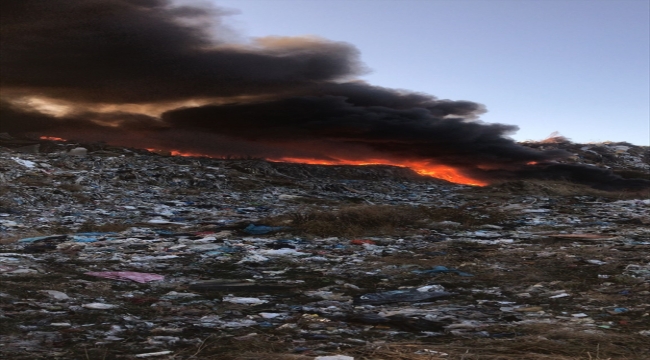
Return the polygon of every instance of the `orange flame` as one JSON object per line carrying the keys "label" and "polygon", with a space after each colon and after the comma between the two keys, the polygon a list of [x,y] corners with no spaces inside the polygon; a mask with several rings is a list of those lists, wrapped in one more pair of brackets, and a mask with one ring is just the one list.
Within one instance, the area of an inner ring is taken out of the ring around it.
{"label": "orange flame", "polygon": [[526,165],[535,165],[539,163],[536,161],[529,161],[531,162],[527,162]]}
{"label": "orange flame", "polygon": [[300,158],[285,157],[277,159],[266,159],[270,161],[326,165],[387,165],[410,168],[419,174],[449,181],[454,183],[477,186],[485,186],[489,184],[480,180],[471,178],[462,174],[456,169],[449,166],[443,165],[432,164],[426,161],[405,160],[401,161],[397,161],[382,159],[354,160],[334,159],[336,160],[327,160],[308,158]]}
{"label": "orange flame", "polygon": [[68,140],[59,137],[47,136],[40,136],[39,140],[40,139],[42,140],[59,141],[66,141]]}
{"label": "orange flame", "polygon": [[[476,186],[485,186],[489,184],[486,182],[463,175],[456,169],[449,166],[443,165],[432,164],[426,161],[406,160],[398,161],[383,159],[353,160],[338,159],[328,160],[309,158],[303,158],[284,157],[275,159],[267,159],[268,161],[277,162],[299,163],[319,165],[355,165],[359,166],[368,165],[386,165],[410,168],[419,174],[449,181],[453,183]],[[160,154],[169,154],[172,156],[195,157],[213,157],[208,155],[174,150],[167,151],[158,149],[147,148],[148,151]]]}

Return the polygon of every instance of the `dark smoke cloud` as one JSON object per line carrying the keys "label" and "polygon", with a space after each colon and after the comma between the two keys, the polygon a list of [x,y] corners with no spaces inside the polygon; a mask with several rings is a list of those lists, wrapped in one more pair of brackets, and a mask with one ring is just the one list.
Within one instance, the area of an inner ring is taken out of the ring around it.
{"label": "dark smoke cloud", "polygon": [[[198,107],[169,111],[162,115],[162,120],[172,128],[214,133],[253,142],[280,143],[320,140],[323,144],[323,156],[331,154],[335,149],[352,145],[369,148],[389,158],[422,160],[433,159],[437,162],[455,166],[472,167],[487,165],[523,164],[528,161],[547,160],[564,153],[539,152],[517,144],[502,135],[517,130],[515,126],[467,121],[449,116],[469,114],[481,108],[472,102],[437,101],[431,97],[422,97],[416,94],[400,94],[365,86],[371,91],[381,91],[395,107],[380,106],[362,97],[328,96],[307,96],[255,103],[241,103]],[[347,158],[353,158],[356,154],[350,153]],[[402,107],[396,104],[409,104]]]}
{"label": "dark smoke cloud", "polygon": [[[231,31],[218,23],[225,13],[215,8],[195,7],[175,7],[167,0],[21,0],[17,1],[3,1],[0,10],[1,38],[0,66],[2,70],[0,84],[4,89],[26,94],[32,93],[82,101],[127,103],[175,100],[187,98],[244,95],[288,91],[310,87],[317,83],[344,78],[358,73],[361,69],[356,48],[348,44],[315,38],[265,38],[247,46],[226,43]],[[205,18],[210,18],[212,27],[205,25]]]}
{"label": "dark smoke cloud", "polygon": [[[607,184],[621,180],[607,171],[559,165],[525,166],[530,161],[547,162],[567,155],[560,151],[539,151],[519,145],[505,136],[517,130],[517,126],[483,123],[477,120],[486,108],[476,102],[444,100],[427,94],[377,87],[353,79],[365,70],[354,47],[346,43],[307,37],[271,37],[243,41],[221,22],[228,11],[208,6],[177,6],[166,0],[22,0],[0,2],[0,87],[4,100],[0,105],[0,132],[37,134],[89,141],[104,141],[116,145],[180,150],[211,155],[247,155],[270,158],[290,157],[359,159],[418,160],[453,166],[476,178],[497,179],[512,177],[563,177],[584,181],[596,179]],[[121,111],[99,112],[100,104],[165,106],[190,100],[209,105],[178,108],[165,112],[159,117]],[[29,108],[29,98],[59,99],[73,108],[63,115],[53,116]]]}

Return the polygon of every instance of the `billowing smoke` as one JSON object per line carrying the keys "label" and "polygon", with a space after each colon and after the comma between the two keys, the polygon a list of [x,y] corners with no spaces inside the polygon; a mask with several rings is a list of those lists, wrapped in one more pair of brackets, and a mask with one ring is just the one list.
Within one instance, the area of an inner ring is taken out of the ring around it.
{"label": "billowing smoke", "polygon": [[36,94],[72,100],[108,103],[130,103],[168,101],[184,99],[301,92],[318,84],[345,79],[362,71],[356,48],[348,44],[315,38],[259,38],[246,43],[232,43],[233,33],[219,22],[226,12],[217,8],[181,6],[175,7],[168,0],[22,0],[2,2],[0,15],[2,50],[0,62],[3,72],[0,83],[4,91],[25,95]]}
{"label": "billowing smoke", "polygon": [[90,141],[103,141],[118,145],[178,150],[209,155],[246,155],[269,158],[362,159],[416,160],[451,166],[476,178],[491,179],[497,174],[517,174],[531,161],[543,163],[566,156],[562,151],[539,151],[519,145],[506,136],[519,128],[509,125],[484,123],[477,119],[485,110],[483,105],[469,101],[442,100],[430,95],[373,86],[357,79],[366,70],[360,61],[357,49],[350,44],[311,37],[274,37],[245,39],[222,24],[227,11],[206,5],[178,6],[167,0],[23,0],[2,2],[0,12],[0,85],[3,96],[0,132],[21,133],[27,132]]}

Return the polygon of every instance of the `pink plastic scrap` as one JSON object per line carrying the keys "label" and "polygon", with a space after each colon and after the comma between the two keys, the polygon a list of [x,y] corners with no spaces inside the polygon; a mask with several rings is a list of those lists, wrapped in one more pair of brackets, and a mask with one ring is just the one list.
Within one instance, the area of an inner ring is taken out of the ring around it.
{"label": "pink plastic scrap", "polygon": [[131,272],[87,272],[84,274],[88,275],[118,280],[131,280],[140,283],[146,283],[152,281],[163,280],[165,276],[154,274],[149,273]]}

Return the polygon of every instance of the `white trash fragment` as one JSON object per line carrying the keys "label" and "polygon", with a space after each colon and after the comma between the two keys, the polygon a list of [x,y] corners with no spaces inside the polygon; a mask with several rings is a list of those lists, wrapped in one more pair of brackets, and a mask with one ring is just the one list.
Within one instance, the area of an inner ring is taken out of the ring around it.
{"label": "white trash fragment", "polygon": [[262,250],[257,253],[261,254],[263,256],[307,256],[311,254],[297,251],[293,249],[279,249],[275,250],[273,249],[271,250]]}
{"label": "white trash fragment", "polygon": [[244,319],[242,320],[225,322],[221,323],[219,327],[224,328],[237,328],[248,327],[257,325],[257,322],[253,320]]}
{"label": "white trash fragment", "polygon": [[38,271],[33,269],[19,269],[5,273],[8,274],[23,275],[34,274],[38,274]]}
{"label": "white trash fragment", "polygon": [[42,290],[41,292],[45,293],[50,297],[59,301],[63,301],[71,299],[70,298],[68,295],[62,292],[54,290]]}
{"label": "white trash fragment", "polygon": [[66,153],[67,155],[78,156],[86,156],[88,151],[86,148],[81,147],[77,147],[75,148],[70,150]]}
{"label": "white trash fragment", "polygon": [[441,285],[433,284],[435,285],[429,285],[417,288],[417,291],[422,292],[440,292],[445,291],[444,287]]}
{"label": "white trash fragment", "polygon": [[591,264],[598,265],[604,265],[608,263],[600,260],[592,259],[590,260],[586,260],[586,262]]}
{"label": "white trash fragment", "polygon": [[36,165],[37,164],[31,161],[18,158],[12,157],[12,160],[21,165],[28,168],[34,168]]}
{"label": "white trash fragment", "polygon": [[554,299],[558,298],[569,297],[570,295],[566,293],[562,293],[557,295],[555,295],[548,298]]}
{"label": "white trash fragment", "polygon": [[415,354],[425,354],[432,355],[440,357],[444,357],[448,356],[448,354],[443,352],[427,349],[423,349],[415,352]]}
{"label": "white trash fragment", "polygon": [[190,293],[180,293],[175,291],[171,291],[160,297],[164,299],[184,298],[190,298],[199,296],[198,294]]}
{"label": "white trash fragment", "polygon": [[238,264],[251,263],[255,263],[264,262],[269,260],[269,258],[263,256],[258,254],[252,254],[254,255],[249,255],[244,257],[243,259],[236,263]]}
{"label": "white trash fragment", "polygon": [[313,359],[316,360],[354,360],[354,358],[349,356],[341,355],[335,355],[331,356],[319,356]]}
{"label": "white trash fragment", "polygon": [[146,358],[151,357],[162,356],[167,355],[172,353],[172,351],[159,351],[161,352],[146,353],[140,354],[136,354],[135,357],[138,358]]}
{"label": "white trash fragment", "polygon": [[163,219],[152,219],[147,221],[148,224],[159,225],[190,225],[186,223],[168,221]]}
{"label": "white trash fragment", "polygon": [[223,299],[224,302],[228,302],[232,303],[248,305],[257,305],[267,303],[268,301],[257,298],[247,297],[243,297],[225,296]]}
{"label": "white trash fragment", "polygon": [[581,318],[588,317],[588,315],[583,313],[575,313],[577,314],[572,314],[572,317],[577,318]]}
{"label": "white trash fragment", "polygon": [[119,306],[115,305],[108,304],[102,303],[90,303],[88,304],[83,304],[82,307],[89,309],[99,310],[103,310],[116,308]]}
{"label": "white trash fragment", "polygon": [[275,313],[267,313],[263,312],[258,314],[259,315],[263,318],[267,319],[271,319],[276,318],[287,314]]}

